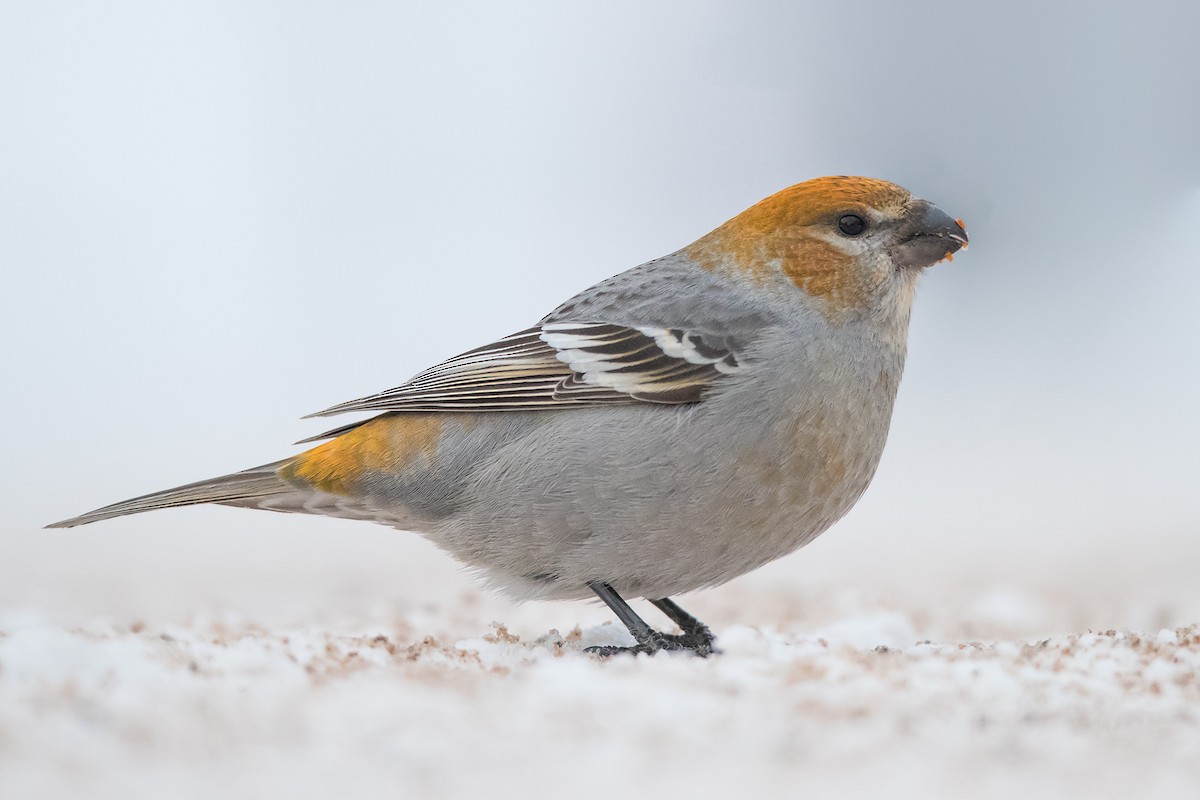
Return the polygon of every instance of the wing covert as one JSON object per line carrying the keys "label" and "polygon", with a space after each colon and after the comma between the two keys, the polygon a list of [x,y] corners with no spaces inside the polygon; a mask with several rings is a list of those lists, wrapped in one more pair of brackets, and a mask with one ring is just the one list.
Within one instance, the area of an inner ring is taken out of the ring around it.
{"label": "wing covert", "polygon": [[746,368],[733,342],[724,336],[672,328],[621,325],[609,323],[548,321],[469,351],[429,369],[396,388],[334,406],[311,416],[324,416],[357,411],[475,411],[526,410],[637,403],[685,404],[699,402],[716,381]]}

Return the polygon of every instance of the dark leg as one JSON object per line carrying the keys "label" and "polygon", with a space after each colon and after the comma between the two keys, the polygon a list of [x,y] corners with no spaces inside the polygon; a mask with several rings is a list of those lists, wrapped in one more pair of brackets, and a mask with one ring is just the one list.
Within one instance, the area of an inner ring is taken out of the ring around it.
{"label": "dark leg", "polygon": [[687,651],[702,657],[718,652],[713,645],[715,640],[708,628],[668,599],[651,601],[679,624],[684,633],[680,636],[663,634],[654,630],[637,615],[609,584],[598,581],[587,584],[610,608],[627,628],[638,644],[631,647],[603,646],[591,647],[588,651],[604,657],[626,652],[651,654],[660,650],[677,651]]}

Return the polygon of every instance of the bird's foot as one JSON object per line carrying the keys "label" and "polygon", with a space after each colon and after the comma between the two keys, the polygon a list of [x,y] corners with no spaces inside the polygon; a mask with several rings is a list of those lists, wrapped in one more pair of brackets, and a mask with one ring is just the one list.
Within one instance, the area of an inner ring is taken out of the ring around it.
{"label": "bird's foot", "polygon": [[687,652],[700,658],[721,652],[715,647],[715,638],[707,626],[689,614],[668,598],[650,599],[652,603],[680,627],[682,634],[664,634],[653,629],[640,618],[608,583],[597,580],[587,585],[610,607],[634,637],[636,644],[630,647],[610,646],[598,646],[586,648],[586,652],[605,658],[623,653],[651,655],[660,651]]}
{"label": "bird's foot", "polygon": [[701,624],[697,629],[685,629],[684,633],[679,635],[661,634],[664,638],[676,643],[678,649],[687,650],[700,657],[705,657],[723,652],[716,645],[716,638],[707,626]]}
{"label": "bird's foot", "polygon": [[692,631],[679,635],[662,633],[655,631],[632,646],[625,647],[609,645],[588,647],[584,651],[605,659],[623,653],[635,655],[640,653],[651,655],[661,651],[674,652],[686,652],[691,655],[703,658],[721,652],[715,645],[715,636],[704,626],[702,631]]}

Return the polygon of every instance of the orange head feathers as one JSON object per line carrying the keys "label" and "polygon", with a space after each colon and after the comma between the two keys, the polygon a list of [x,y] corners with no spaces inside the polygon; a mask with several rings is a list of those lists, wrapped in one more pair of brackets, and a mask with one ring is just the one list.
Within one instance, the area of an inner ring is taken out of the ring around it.
{"label": "orange head feathers", "polygon": [[871,306],[886,290],[901,269],[927,266],[951,254],[966,243],[966,231],[941,211],[897,185],[881,180],[862,177],[835,176],[813,179],[784,189],[756,204],[691,245],[685,252],[706,269],[723,269],[744,274],[761,283],[778,282],[801,288],[809,297],[820,299],[823,310],[833,313]]}

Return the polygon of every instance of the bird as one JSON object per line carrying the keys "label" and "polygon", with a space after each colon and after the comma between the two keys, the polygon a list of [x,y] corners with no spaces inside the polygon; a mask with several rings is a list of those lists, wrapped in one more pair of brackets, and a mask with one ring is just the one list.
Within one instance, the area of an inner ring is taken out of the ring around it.
{"label": "bird", "polygon": [[[627,628],[635,644],[588,648],[598,656],[684,652],[703,657],[719,652],[712,629],[680,607],[671,597],[724,583],[805,546],[846,514],[868,488],[882,455],[904,364],[914,293],[923,271],[969,245],[964,223],[892,182],[856,176],[827,176],[798,183],[767,197],[682,249],[615,275],[577,294],[533,325],[433,366],[397,387],[333,406],[310,417],[372,411],[376,415],[301,441],[312,448],[268,464],[119,502],[46,527],[66,528],[157,509],[206,503],[370,521],[423,535],[480,575],[485,584],[517,599],[601,599]],[[678,627],[679,633],[661,632],[642,619],[627,601],[644,597]]]}

